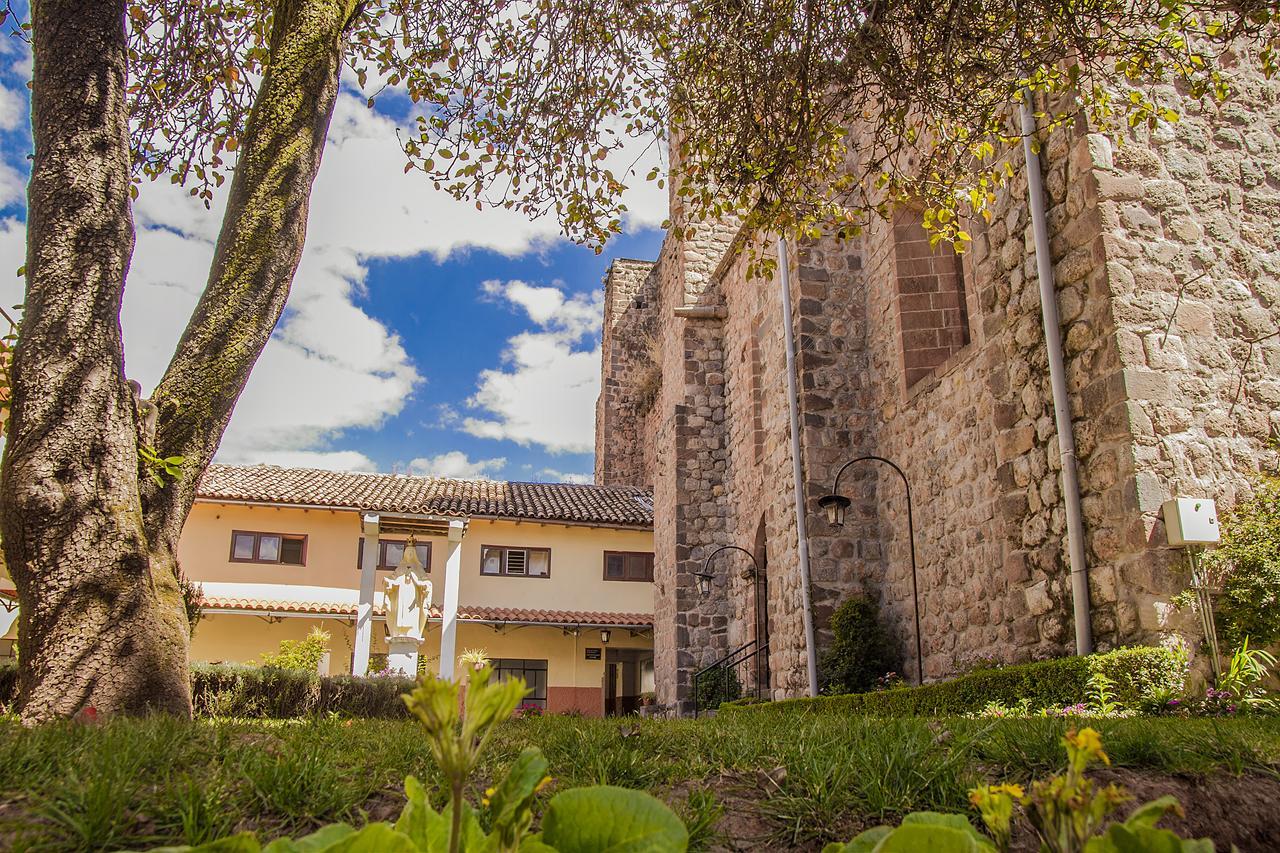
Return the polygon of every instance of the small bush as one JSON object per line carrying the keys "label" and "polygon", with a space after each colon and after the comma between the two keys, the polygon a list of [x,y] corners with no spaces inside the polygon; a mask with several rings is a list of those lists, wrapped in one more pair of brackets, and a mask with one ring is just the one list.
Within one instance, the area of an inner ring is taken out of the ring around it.
{"label": "small bush", "polygon": [[867,596],[852,596],[844,601],[831,616],[831,628],[834,636],[831,645],[823,654],[820,667],[824,693],[859,693],[874,689],[879,678],[892,668],[891,655],[888,639],[880,622],[878,604]]}
{"label": "small bush", "polygon": [[852,694],[787,700],[744,709],[748,712],[809,710],[822,713],[843,713],[885,717],[908,716],[958,716],[978,713],[991,706],[1013,709],[1024,707],[1033,710],[1071,706],[1087,697],[1090,680],[1099,675],[1106,678],[1111,695],[1127,709],[1135,710],[1166,692],[1181,692],[1188,666],[1183,654],[1163,648],[1137,647],[1084,657],[1070,657],[992,669],[979,670],[947,682]]}
{"label": "small bush", "polygon": [[18,695],[18,665],[13,662],[0,663],[0,713],[6,710],[13,711],[12,705]]}
{"label": "small bush", "polygon": [[1157,647],[1128,647],[1088,656],[1091,673],[1108,678],[1115,700],[1128,709],[1140,709],[1163,696],[1179,696],[1184,689],[1189,663],[1184,651]]}
{"label": "small bush", "polygon": [[313,627],[307,637],[301,640],[281,640],[277,654],[263,654],[262,666],[286,670],[295,670],[309,672],[317,672],[321,661],[328,648],[331,634],[318,627]]}
{"label": "small bush", "polygon": [[328,713],[366,718],[407,718],[408,713],[399,695],[412,688],[413,680],[403,678],[357,678],[350,676],[320,676],[311,672],[236,665],[196,665],[193,669],[193,705],[197,717],[289,718]]}
{"label": "small bush", "polygon": [[703,673],[697,678],[695,686],[698,709],[709,710],[719,708],[723,703],[738,700],[741,696],[741,685],[733,668],[720,667]]}
{"label": "small bush", "polygon": [[1208,552],[1203,561],[1210,578],[1221,583],[1221,592],[1216,601],[1217,623],[1223,639],[1232,647],[1238,647],[1247,636],[1255,646],[1265,646],[1280,641],[1280,474],[1265,474],[1257,480],[1253,497],[1238,504],[1222,517],[1222,540],[1220,546]]}

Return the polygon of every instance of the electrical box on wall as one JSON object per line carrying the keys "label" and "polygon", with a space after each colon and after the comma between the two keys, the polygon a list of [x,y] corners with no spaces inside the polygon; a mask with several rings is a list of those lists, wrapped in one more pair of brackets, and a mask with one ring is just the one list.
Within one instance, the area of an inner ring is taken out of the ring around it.
{"label": "electrical box on wall", "polygon": [[1169,546],[1176,547],[1215,544],[1221,540],[1215,502],[1211,499],[1201,498],[1180,498],[1169,499],[1163,505],[1163,513]]}

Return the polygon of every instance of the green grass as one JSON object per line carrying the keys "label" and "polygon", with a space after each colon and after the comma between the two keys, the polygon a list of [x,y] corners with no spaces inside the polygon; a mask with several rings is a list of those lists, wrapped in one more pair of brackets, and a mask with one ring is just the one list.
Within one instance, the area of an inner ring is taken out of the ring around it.
{"label": "green grass", "polygon": [[[402,779],[411,772],[429,783],[437,777],[417,724],[393,720],[225,721],[122,720],[91,728],[67,724],[25,729],[9,718],[0,719],[0,850],[100,850],[204,841],[246,828],[268,836],[299,834],[329,821],[382,819],[398,813]],[[735,714],[702,721],[618,721],[549,717],[511,721],[500,730],[475,781],[477,788],[528,744],[541,746],[561,787],[605,783],[647,789],[666,799],[684,818],[699,849],[714,844],[727,803],[750,810],[766,823],[777,846],[849,837],[850,829],[920,809],[965,810],[967,789],[983,780],[1024,779],[1058,769],[1062,761],[1061,720],[887,719],[808,714],[788,721]],[[1280,776],[1280,719],[1131,719],[1095,721],[1115,765],[1164,773],[1250,773]],[[776,781],[758,781],[771,771]]]}

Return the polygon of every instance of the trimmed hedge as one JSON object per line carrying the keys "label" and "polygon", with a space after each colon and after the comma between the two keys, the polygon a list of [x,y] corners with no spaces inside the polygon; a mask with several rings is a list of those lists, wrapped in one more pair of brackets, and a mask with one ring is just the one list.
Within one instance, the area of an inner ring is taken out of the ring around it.
{"label": "trimmed hedge", "polygon": [[[400,696],[412,688],[413,680],[405,678],[356,678],[349,676],[320,676],[310,672],[228,664],[218,665],[197,664],[192,667],[193,708],[197,717],[271,718],[280,719],[332,713],[344,716],[370,718],[409,718],[408,710]],[[11,706],[17,694],[17,666],[12,664],[0,665],[0,706]]]}
{"label": "trimmed hedge", "polygon": [[1182,691],[1187,668],[1185,655],[1158,647],[1133,647],[1085,657],[1069,657],[971,672],[950,681],[874,692],[784,700],[773,703],[725,705],[720,712],[775,713],[831,713],[889,717],[908,716],[956,716],[976,712],[993,702],[1013,707],[1026,698],[1033,709],[1074,704],[1086,700],[1088,683],[1093,673],[1102,673],[1112,680],[1116,699],[1132,709],[1159,689]]}

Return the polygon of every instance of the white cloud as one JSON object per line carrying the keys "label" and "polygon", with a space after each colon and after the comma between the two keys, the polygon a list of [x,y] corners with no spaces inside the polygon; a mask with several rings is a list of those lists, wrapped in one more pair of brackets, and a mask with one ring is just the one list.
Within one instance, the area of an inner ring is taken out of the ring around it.
{"label": "white cloud", "polygon": [[[594,407],[599,390],[600,350],[597,336],[602,319],[603,293],[566,295],[559,287],[538,287],[516,280],[505,282],[485,282],[484,291],[492,297],[500,297],[521,308],[541,330],[524,332],[510,339],[504,357],[507,368],[482,371],[476,391],[467,402],[470,408],[481,410],[484,415],[464,418],[463,430],[478,437],[512,440],[523,446],[538,445],[551,452],[590,452],[594,444]],[[591,349],[576,348],[587,336],[594,345]]]}
{"label": "white cloud", "polygon": [[27,120],[28,112],[28,105],[26,97],[20,92],[5,86],[0,86],[0,130],[7,131],[15,130]]}
{"label": "white cloud", "polygon": [[507,461],[506,457],[472,460],[460,451],[450,451],[436,456],[415,458],[407,465],[409,473],[421,476],[431,476],[461,479],[493,479],[487,475],[499,471],[506,466]]}
{"label": "white cloud", "polygon": [[[418,173],[406,175],[393,121],[367,110],[362,100],[344,91],[339,97],[322,166],[312,194],[306,247],[285,315],[258,362],[221,445],[219,460],[240,463],[267,461],[366,469],[373,464],[363,454],[329,449],[346,429],[375,428],[402,410],[405,400],[423,380],[393,328],[366,313],[358,299],[364,292],[369,261],[429,254],[439,260],[474,247],[516,256],[540,249],[559,239],[556,223],[547,218],[532,222],[511,211],[474,208],[434,190]],[[503,369],[484,372],[470,404],[481,411],[461,421],[467,432],[541,445],[555,452],[589,450],[599,367],[599,349],[580,349],[584,337],[599,331],[600,298],[566,297],[560,289],[512,282],[494,286],[493,294],[526,312],[539,329],[509,340]],[[120,319],[125,336],[127,372],[149,391],[159,380],[205,283],[225,200],[219,195],[211,211],[164,180],[144,185],[134,211],[138,235]],[[25,260],[25,226],[19,219],[0,221],[0,299],[6,307],[22,301],[21,281],[12,274]],[[6,88],[0,96],[0,130],[25,120],[26,98]],[[24,178],[9,164],[0,164],[0,205],[21,200]],[[664,196],[660,212],[649,203],[636,204],[630,223],[653,224],[666,215]],[[7,50],[21,74],[28,52]],[[454,413],[441,410],[442,425]],[[21,101],[15,114],[10,99]]]}
{"label": "white cloud", "polygon": [[564,483],[577,484],[592,484],[594,481],[594,475],[590,473],[582,473],[564,472],[549,468],[544,468],[539,471],[539,475],[546,479]]}
{"label": "white cloud", "polygon": [[377,468],[374,461],[360,451],[282,451],[257,453],[252,460],[219,459],[234,464],[249,464],[260,463],[271,464],[287,467],[312,468],[334,471],[346,471],[375,472]]}

